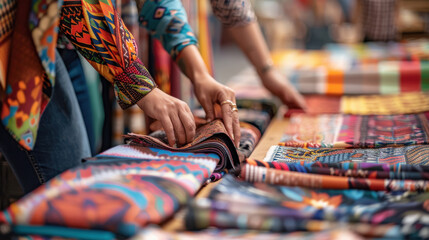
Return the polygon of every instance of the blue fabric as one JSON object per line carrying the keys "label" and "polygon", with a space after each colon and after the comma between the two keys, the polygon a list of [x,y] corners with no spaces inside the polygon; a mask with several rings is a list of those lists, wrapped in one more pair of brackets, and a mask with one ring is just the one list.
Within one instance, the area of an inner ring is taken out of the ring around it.
{"label": "blue fabric", "polygon": [[82,229],[72,228],[57,226],[41,226],[21,225],[12,226],[14,234],[23,235],[29,234],[34,235],[41,235],[47,237],[55,237],[74,238],[84,240],[88,239],[93,240],[107,240],[116,239],[113,233],[107,231],[99,230]]}
{"label": "blue fabric", "polygon": [[152,36],[161,41],[162,45],[173,58],[176,58],[182,49],[189,45],[197,45],[197,41],[188,22],[186,13],[180,0],[162,0],[156,1],[150,0],[152,1],[144,1],[142,8],[139,11],[139,21],[142,26],[149,30],[149,32]]}
{"label": "blue fabric", "polygon": [[91,156],[86,130],[75,94],[66,68],[58,52],[56,55],[56,82],[51,100],[47,106],[40,120],[40,125],[38,131],[38,139],[33,150],[29,151],[22,148],[10,135],[3,127],[0,131],[0,150],[5,157],[17,177],[22,188],[27,193],[62,172],[79,164],[82,158]]}
{"label": "blue fabric", "polygon": [[95,140],[93,122],[92,109],[89,91],[86,80],[84,71],[80,60],[76,50],[72,49],[58,49],[59,52],[63,60],[69,74],[79,105],[85,125],[86,131],[87,133],[91,151],[92,154],[95,154]]}

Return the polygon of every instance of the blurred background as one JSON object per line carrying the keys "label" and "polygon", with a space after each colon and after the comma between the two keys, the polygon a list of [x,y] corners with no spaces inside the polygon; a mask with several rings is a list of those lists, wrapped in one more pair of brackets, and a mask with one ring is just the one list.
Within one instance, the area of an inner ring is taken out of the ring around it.
{"label": "blurred background", "polygon": [[[278,52],[282,50],[297,49],[320,50],[333,43],[346,44],[355,44],[367,42],[403,42],[429,39],[429,0],[377,0],[373,1],[357,0],[253,0],[251,1],[263,33],[271,52]],[[211,15],[210,20],[212,31],[213,41],[215,72],[216,77],[220,81],[228,82],[240,69],[250,66],[245,57],[227,35],[223,33],[222,27],[215,17]],[[378,2],[377,6],[369,11],[365,5],[369,2]],[[371,36],[371,31],[386,32],[379,34],[380,36]],[[376,22],[382,29],[377,30]]]}

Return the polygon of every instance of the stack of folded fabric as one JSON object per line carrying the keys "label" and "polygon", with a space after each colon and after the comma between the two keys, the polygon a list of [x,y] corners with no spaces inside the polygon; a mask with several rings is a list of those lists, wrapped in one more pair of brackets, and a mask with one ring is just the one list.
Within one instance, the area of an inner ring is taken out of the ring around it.
{"label": "stack of folded fabric", "polygon": [[236,150],[234,144],[227,134],[224,126],[220,120],[216,120],[197,128],[195,137],[193,141],[183,146],[177,148],[169,146],[166,135],[164,131],[159,131],[155,132],[151,135],[144,135],[129,133],[124,140],[133,145],[163,149],[178,152],[207,153],[213,153],[220,156],[220,161],[216,169],[216,170],[229,169],[237,170],[240,164],[238,155]]}
{"label": "stack of folded fabric", "polygon": [[429,90],[429,53],[428,49],[429,41],[403,44],[373,44],[349,46],[341,45],[331,45],[322,51],[308,51],[290,50],[272,54],[276,64],[281,70],[296,87],[301,93],[332,94],[336,95],[347,94],[395,94],[403,92],[425,91]]}

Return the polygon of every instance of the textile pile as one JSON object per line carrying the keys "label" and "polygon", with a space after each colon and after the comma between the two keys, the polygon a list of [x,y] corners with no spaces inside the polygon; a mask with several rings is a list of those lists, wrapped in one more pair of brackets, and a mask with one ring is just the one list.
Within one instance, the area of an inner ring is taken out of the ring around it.
{"label": "textile pile", "polygon": [[405,43],[376,43],[348,45],[336,44],[330,44],[323,50],[315,51],[289,50],[273,53],[273,59],[282,72],[300,92],[308,94],[326,94],[331,95],[354,94],[394,94],[429,90],[429,41],[416,41]]}
{"label": "textile pile", "polygon": [[[262,123],[258,114],[249,115],[246,122],[241,123],[241,140],[237,149],[228,135],[221,121],[217,120],[207,123],[201,119],[197,119],[198,126],[194,140],[185,146],[171,147],[167,144],[165,132],[157,131],[148,136],[131,133],[125,136],[126,144],[119,145],[90,158],[84,159],[80,166],[66,171],[11,205],[0,214],[0,224],[3,229],[0,233],[10,237],[18,235],[33,239],[56,237],[84,239],[116,239],[141,238],[142,234],[147,234],[151,228],[145,229],[151,225],[160,225],[173,218],[175,213],[190,201],[201,187],[212,181],[217,181],[228,173],[238,175],[241,169],[240,162],[249,157],[261,137],[261,130],[265,130],[270,120],[270,114],[274,115],[273,106],[267,103],[260,103],[261,113],[264,117]],[[157,233],[167,235],[158,228]],[[258,103],[245,102],[254,106]],[[153,236],[155,229],[148,235]]]}

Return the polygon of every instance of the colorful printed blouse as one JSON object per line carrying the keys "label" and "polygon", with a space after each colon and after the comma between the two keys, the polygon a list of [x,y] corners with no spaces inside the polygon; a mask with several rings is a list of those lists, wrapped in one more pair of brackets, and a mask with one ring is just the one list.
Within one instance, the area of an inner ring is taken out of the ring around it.
{"label": "colorful printed blouse", "polygon": [[26,149],[30,150],[34,147],[40,118],[50,99],[55,82],[55,51],[59,28],[78,50],[100,74],[113,84],[117,99],[121,107],[126,108],[136,103],[147,94],[156,86],[149,73],[137,56],[137,48],[134,38],[125,26],[113,6],[111,0],[96,1],[90,0],[77,1],[73,0],[55,1],[33,0],[31,6],[27,1],[5,0],[0,0],[1,11],[0,18],[0,83],[1,89],[0,94],[2,103],[1,114],[2,123],[16,140]]}

